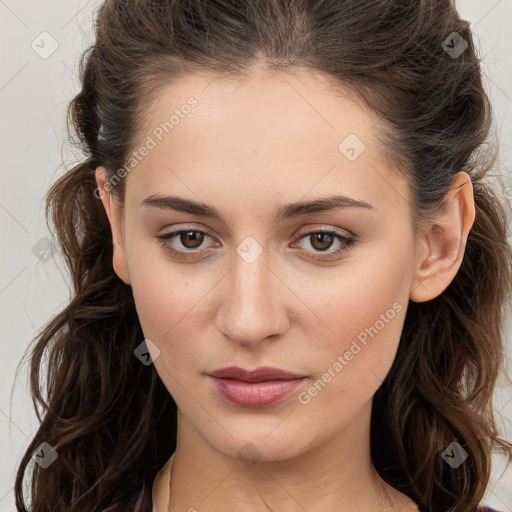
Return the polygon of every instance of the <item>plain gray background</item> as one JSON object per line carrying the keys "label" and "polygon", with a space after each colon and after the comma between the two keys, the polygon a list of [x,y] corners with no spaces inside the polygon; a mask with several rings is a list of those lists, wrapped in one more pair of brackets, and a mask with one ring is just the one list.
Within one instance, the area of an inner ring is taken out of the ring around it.
{"label": "plain gray background", "polygon": [[[47,245],[49,236],[44,219],[43,199],[48,187],[66,170],[83,158],[65,146],[65,111],[67,104],[78,91],[77,64],[81,50],[92,43],[91,22],[99,0],[70,0],[0,0],[0,32],[2,36],[0,77],[1,131],[0,137],[1,153],[0,225],[1,229],[0,278],[0,334],[2,353],[0,360],[0,444],[2,460],[0,467],[0,512],[14,511],[13,486],[15,469],[37,425],[26,383],[25,365],[15,383],[12,404],[10,398],[16,367],[30,340],[47,321],[67,304],[70,296],[66,275],[60,264],[59,256]],[[501,147],[500,161],[495,171],[504,175],[506,188],[501,193],[512,200],[512,148],[511,144],[512,122],[512,34],[509,26],[512,15],[512,0],[459,0],[457,4],[460,14],[472,23],[483,64],[487,88],[493,102],[495,114],[495,132]],[[485,503],[502,511],[512,512],[512,467],[503,473],[503,459],[495,457],[493,481],[488,490]],[[512,440],[512,387],[503,381],[496,394],[496,409],[503,438]],[[508,355],[507,362],[510,373],[512,328],[509,321],[506,333]]]}

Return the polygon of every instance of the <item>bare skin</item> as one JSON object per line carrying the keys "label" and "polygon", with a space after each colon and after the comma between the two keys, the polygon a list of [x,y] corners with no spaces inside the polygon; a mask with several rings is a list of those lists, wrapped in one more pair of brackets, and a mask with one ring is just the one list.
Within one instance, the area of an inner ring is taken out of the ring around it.
{"label": "bare skin", "polygon": [[[154,360],[155,369],[178,405],[177,449],[172,471],[172,493],[169,489],[171,457],[153,485],[153,512],[177,511],[202,512],[244,511],[373,512],[418,510],[412,500],[382,481],[371,462],[369,438],[372,397],[392,365],[409,301],[423,302],[435,298],[450,284],[461,265],[465,244],[475,216],[472,185],[466,173],[457,174],[446,197],[446,205],[433,222],[417,233],[413,232],[407,182],[392,169],[375,137],[382,126],[361,101],[348,94],[336,95],[323,86],[325,78],[302,68],[290,73],[272,73],[261,68],[245,79],[190,74],[159,92],[140,133],[140,143],[191,95],[199,102],[128,174],[124,207],[108,192],[105,169],[97,168],[97,180],[114,237],[114,271],[132,288],[144,335],[161,351]],[[207,373],[228,365],[250,369],[271,365],[306,377],[294,394],[279,403],[258,408],[235,405],[218,396]],[[340,193],[372,207],[351,206],[275,220],[272,213],[283,204],[308,201]],[[219,219],[140,204],[152,194],[172,195],[208,204],[220,212]],[[310,234],[315,228],[357,238],[357,244],[347,247],[335,236],[330,247]],[[206,232],[195,246],[179,233],[163,245],[156,236],[177,230]],[[250,263],[237,248],[262,252]],[[339,146],[352,133],[351,147]],[[168,252],[170,247],[181,252],[182,258]],[[325,384],[315,391],[319,379]]]}

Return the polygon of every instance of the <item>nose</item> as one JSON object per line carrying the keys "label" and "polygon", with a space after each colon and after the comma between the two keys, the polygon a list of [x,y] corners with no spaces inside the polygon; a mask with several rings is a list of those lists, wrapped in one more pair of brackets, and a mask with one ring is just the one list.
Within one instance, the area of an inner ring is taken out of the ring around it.
{"label": "nose", "polygon": [[287,313],[287,301],[291,293],[268,264],[265,252],[250,264],[236,254],[234,266],[225,278],[225,284],[222,290],[221,304],[217,316],[217,329],[233,342],[247,347],[254,346],[271,337],[284,333],[288,329],[289,321]]}

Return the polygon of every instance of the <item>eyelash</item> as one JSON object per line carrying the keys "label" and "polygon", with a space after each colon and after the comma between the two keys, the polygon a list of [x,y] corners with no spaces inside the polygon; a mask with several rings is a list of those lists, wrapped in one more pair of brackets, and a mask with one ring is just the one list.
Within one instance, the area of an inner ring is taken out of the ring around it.
{"label": "eyelash", "polygon": [[[325,255],[329,258],[339,255],[347,251],[358,243],[356,237],[344,235],[332,230],[319,229],[315,229],[304,233],[297,237],[294,243],[315,234],[322,234],[334,236],[340,243],[340,247],[332,252],[323,251],[315,251],[319,255]],[[181,229],[157,236],[158,243],[162,244],[164,250],[171,254],[172,256],[182,260],[189,259],[191,255],[194,255],[201,251],[200,249],[195,250],[178,250],[168,245],[168,241],[178,235],[191,232],[206,235],[213,238],[208,232],[197,229]],[[323,256],[321,258],[315,257],[311,258],[318,261],[327,261]]]}

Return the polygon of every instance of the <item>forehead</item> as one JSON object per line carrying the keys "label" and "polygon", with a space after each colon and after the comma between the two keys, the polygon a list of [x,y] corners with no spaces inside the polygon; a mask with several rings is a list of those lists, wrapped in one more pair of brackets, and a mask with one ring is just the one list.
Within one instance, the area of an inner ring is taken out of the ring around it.
{"label": "forehead", "polygon": [[[143,132],[147,133],[170,118],[173,112],[183,109],[192,97],[196,104],[189,112],[173,121],[175,128],[186,118],[193,121],[194,128],[202,130],[196,136],[206,134],[211,137],[215,133],[236,138],[237,142],[249,142],[253,136],[259,133],[268,142],[274,139],[271,135],[282,134],[283,127],[290,137],[321,135],[326,144],[335,142],[349,130],[363,138],[372,137],[371,131],[380,121],[354,93],[323,74],[308,68],[295,67],[282,72],[259,68],[243,75],[223,75],[210,72],[186,74],[153,94],[151,103],[147,107],[143,121],[144,127]],[[320,142],[318,137],[314,137],[315,142]],[[245,128],[240,132],[239,127]]]}
{"label": "forehead", "polygon": [[138,145],[142,146],[150,137],[152,148],[129,175],[127,187],[139,198],[179,187],[200,197],[206,197],[218,187],[228,187],[243,201],[250,196],[257,200],[286,195],[280,201],[297,200],[309,192],[324,195],[335,190],[368,202],[389,199],[388,193],[406,198],[406,184],[383,162],[384,150],[378,139],[382,124],[363,102],[347,89],[336,85],[326,76],[304,68],[295,68],[291,71],[279,72],[259,69],[247,75],[217,75],[213,73],[188,74],[159,90],[146,110]]}

